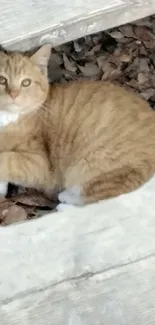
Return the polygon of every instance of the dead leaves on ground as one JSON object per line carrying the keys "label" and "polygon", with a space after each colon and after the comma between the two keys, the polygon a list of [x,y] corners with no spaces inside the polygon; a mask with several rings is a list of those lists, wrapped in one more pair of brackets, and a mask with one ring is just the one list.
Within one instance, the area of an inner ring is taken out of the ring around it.
{"label": "dead leaves on ground", "polygon": [[115,81],[138,92],[149,101],[153,108],[155,108],[155,28],[155,15],[133,23],[118,27],[111,30],[82,38],[52,49],[52,55],[56,63],[57,69],[57,74],[55,74],[55,68],[53,71],[54,61],[49,70],[50,81],[65,82],[69,80],[85,79],[100,80],[98,79]]}
{"label": "dead leaves on ground", "polygon": [[5,226],[10,224],[23,221],[27,219],[28,219],[28,215],[26,210],[22,207],[16,205],[12,205],[12,203],[7,201],[0,201],[0,224],[1,226]]}
{"label": "dead leaves on ground", "polygon": [[57,202],[55,201],[50,200],[42,193],[29,189],[23,189],[23,193],[18,193],[14,195],[9,198],[0,198],[0,224],[1,226],[5,226],[14,223],[21,222],[27,219],[34,219],[48,211],[55,209]]}

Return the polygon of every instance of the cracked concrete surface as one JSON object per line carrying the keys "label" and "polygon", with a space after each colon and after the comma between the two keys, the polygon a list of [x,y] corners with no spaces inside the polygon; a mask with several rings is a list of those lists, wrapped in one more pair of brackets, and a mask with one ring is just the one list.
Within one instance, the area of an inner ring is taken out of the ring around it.
{"label": "cracked concrete surface", "polygon": [[60,324],[71,325],[104,325],[128,325],[132,324],[139,325],[154,325],[155,319],[154,299],[155,295],[155,279],[154,275],[155,259],[155,203],[154,199],[155,177],[140,189],[132,193],[110,200],[82,208],[69,209],[62,213],[52,214],[36,220],[0,229],[1,244],[0,249],[1,263],[0,274],[0,320],[3,325],[36,325],[49,324],[56,325]]}

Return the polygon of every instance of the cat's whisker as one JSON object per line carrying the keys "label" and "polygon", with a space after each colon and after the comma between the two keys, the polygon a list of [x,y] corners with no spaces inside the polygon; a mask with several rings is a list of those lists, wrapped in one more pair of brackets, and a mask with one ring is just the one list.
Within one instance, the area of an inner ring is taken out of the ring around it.
{"label": "cat's whisker", "polygon": [[38,109],[37,115],[38,114],[44,123],[48,126],[52,125],[51,124],[51,121],[49,121],[44,113],[42,115],[42,111],[43,111],[48,114],[50,113],[51,117],[55,118],[57,116],[55,115],[57,114],[53,113],[52,108],[51,110],[48,106],[47,107],[44,103],[39,111]]}
{"label": "cat's whisker", "polygon": [[51,117],[53,114],[53,117],[56,116],[55,111],[53,111],[51,107],[48,106],[48,103],[44,103],[41,107],[41,110],[45,110],[43,111],[47,112],[45,111],[49,112],[50,110]]}

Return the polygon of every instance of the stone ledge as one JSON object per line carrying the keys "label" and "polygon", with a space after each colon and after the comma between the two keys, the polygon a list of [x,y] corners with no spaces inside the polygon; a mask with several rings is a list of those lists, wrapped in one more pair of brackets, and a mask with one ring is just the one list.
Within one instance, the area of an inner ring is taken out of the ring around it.
{"label": "stone ledge", "polygon": [[16,0],[13,7],[11,0],[6,1],[1,0],[0,43],[9,48],[14,49],[27,49],[48,42],[54,46],[76,39],[80,37],[123,24],[151,15],[155,13],[155,4],[154,0],[103,0],[89,1],[79,0],[78,2],[75,0],[69,1],[71,0],[51,0],[53,1],[46,0],[42,1],[28,0],[26,2],[23,0]]}
{"label": "stone ledge", "polygon": [[[29,325],[42,324],[45,318],[47,323],[54,325],[62,324],[79,324],[93,325],[92,320],[98,319],[98,325],[111,325],[112,319],[116,320],[115,325],[123,324],[125,318],[125,325],[136,324],[147,324],[149,319],[149,324],[154,325],[155,319],[154,301],[155,293],[154,267],[155,263],[155,221],[154,214],[155,208],[154,195],[155,177],[140,189],[132,193],[83,208],[67,208],[65,212],[55,213],[46,216],[39,219],[0,229],[1,244],[0,249],[1,266],[0,271],[0,319],[3,325],[24,324]],[[77,319],[76,323],[74,317]]]}

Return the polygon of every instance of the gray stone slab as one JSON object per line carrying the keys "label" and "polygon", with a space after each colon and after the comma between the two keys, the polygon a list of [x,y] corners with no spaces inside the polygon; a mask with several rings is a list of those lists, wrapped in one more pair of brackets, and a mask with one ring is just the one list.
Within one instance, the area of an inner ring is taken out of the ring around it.
{"label": "gray stone slab", "polygon": [[17,0],[12,3],[12,0],[1,0],[0,25],[0,43],[13,49],[23,49],[39,45],[48,42],[53,45],[57,45],[86,35],[139,19],[155,13],[155,0],[95,0],[97,1],[90,0],[43,0]]}

